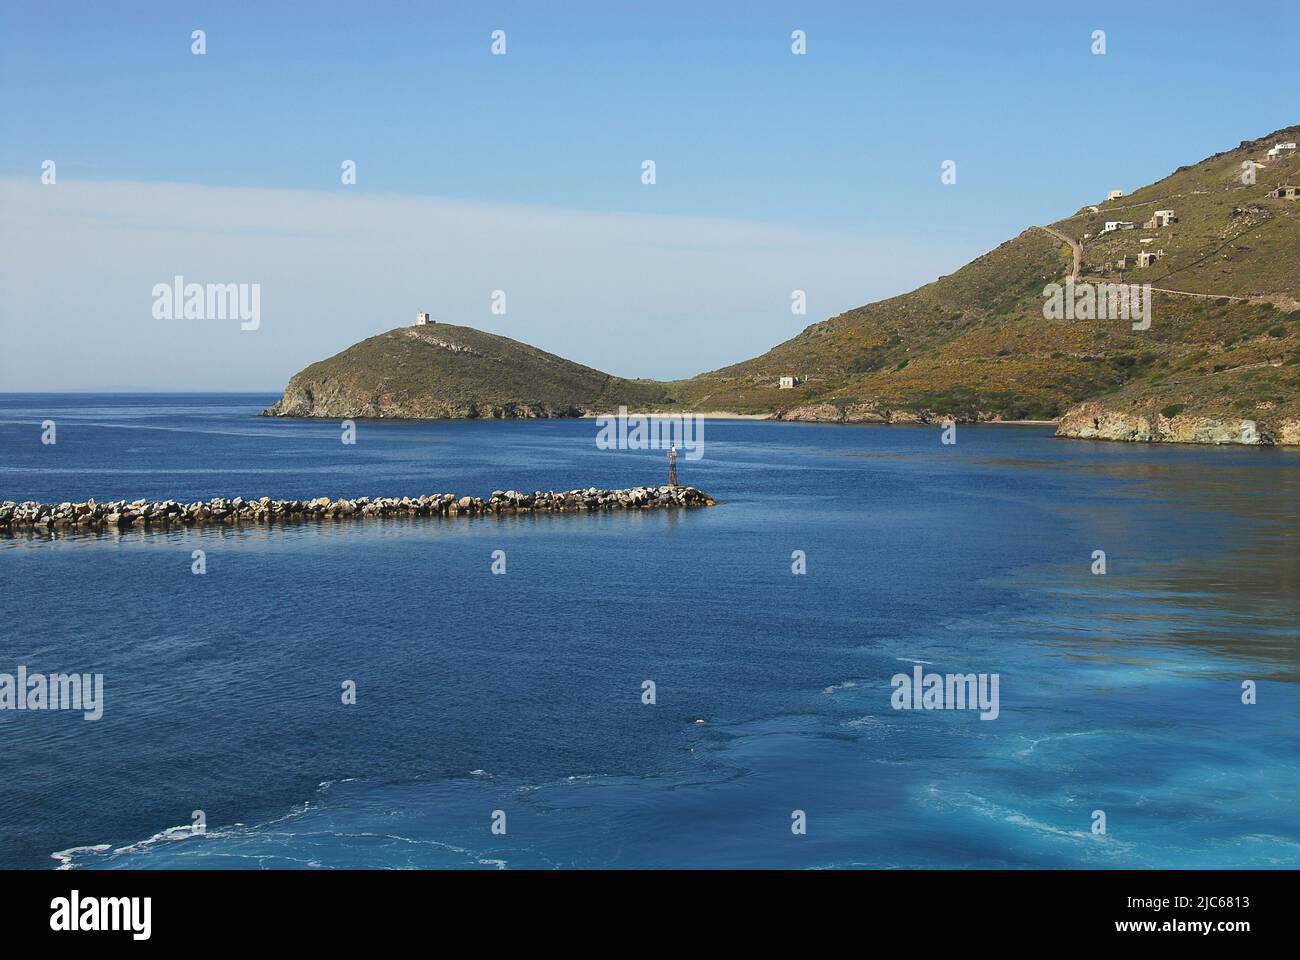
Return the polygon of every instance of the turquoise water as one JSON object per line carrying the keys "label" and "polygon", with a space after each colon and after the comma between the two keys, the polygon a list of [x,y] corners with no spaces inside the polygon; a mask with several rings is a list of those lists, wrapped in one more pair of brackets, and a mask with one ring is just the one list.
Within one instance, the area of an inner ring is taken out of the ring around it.
{"label": "turquoise water", "polygon": [[[929,427],[854,427],[710,420],[702,461],[680,463],[681,478],[720,500],[712,510],[37,536],[0,538],[0,670],[103,672],[105,715],[0,710],[0,865],[30,867],[555,867],[736,866],[795,867],[1300,866],[1299,634],[1300,452],[1166,447],[1057,441],[1048,427],[960,427],[953,447]],[[0,396],[0,499],[370,496],[660,483],[661,453],[597,450],[593,421],[360,423],[355,447],[339,443],[339,424],[255,419],[274,396]],[[890,678],[919,664],[936,672],[998,674],[998,719],[963,710],[892,710]],[[58,423],[58,443],[39,443],[45,419]],[[207,574],[191,574],[192,550],[206,551]],[[791,575],[792,551],[806,552],[807,575]],[[506,551],[507,574],[491,574],[492,551]],[[1095,549],[1107,551],[1107,574],[1090,573]],[[1243,679],[1257,683],[1257,704],[1241,703]],[[642,704],[642,681],[655,681],[657,703]],[[1105,811],[1107,833],[1093,835],[1093,810]],[[356,682],[357,703],[340,702],[345,680]],[[806,835],[791,833],[794,810],[806,814]],[[195,809],[205,814],[206,834],[189,830]],[[494,810],[506,814],[506,834],[492,833]]]}

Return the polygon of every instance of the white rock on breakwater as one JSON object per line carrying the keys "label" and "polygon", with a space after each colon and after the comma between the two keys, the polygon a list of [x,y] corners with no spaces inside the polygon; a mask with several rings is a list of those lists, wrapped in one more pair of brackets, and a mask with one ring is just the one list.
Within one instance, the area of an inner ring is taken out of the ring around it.
{"label": "white rock on breakwater", "polygon": [[114,528],[187,526],[209,524],[266,523],[307,520],[339,520],[351,518],[480,515],[525,512],[567,512],[711,506],[716,502],[697,488],[686,486],[654,486],[605,491],[594,487],[560,492],[494,491],[488,499],[445,493],[414,497],[290,500],[223,498],[192,502],[135,500],[68,502],[53,504],[5,501],[0,504],[0,529],[29,528]]}

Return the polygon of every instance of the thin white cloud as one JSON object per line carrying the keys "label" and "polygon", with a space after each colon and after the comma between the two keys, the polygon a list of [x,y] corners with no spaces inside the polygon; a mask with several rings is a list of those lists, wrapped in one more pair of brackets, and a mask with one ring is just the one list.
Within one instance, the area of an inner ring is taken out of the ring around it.
{"label": "thin white cloud", "polygon": [[[757,355],[811,323],[863,303],[911,289],[955,268],[975,253],[962,240],[928,237],[923,224],[865,225],[860,236],[711,218],[582,211],[357,193],[236,188],[152,183],[62,181],[55,185],[0,177],[0,390],[276,390],[296,371],[363,338],[412,321],[417,310],[429,309],[437,319],[500,333],[618,375],[664,378],[685,377]],[[177,275],[197,283],[260,283],[262,321],[257,331],[241,331],[238,321],[153,319],[151,289]],[[807,290],[808,316],[792,316],[789,300],[793,289]],[[492,290],[506,292],[508,313],[499,317],[490,311]]]}

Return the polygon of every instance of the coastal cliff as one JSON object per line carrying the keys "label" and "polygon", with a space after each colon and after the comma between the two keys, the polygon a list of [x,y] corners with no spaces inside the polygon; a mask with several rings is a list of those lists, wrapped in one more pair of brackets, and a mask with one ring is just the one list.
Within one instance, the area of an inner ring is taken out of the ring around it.
{"label": "coastal cliff", "polygon": [[1184,443],[1197,444],[1300,445],[1300,418],[1264,416],[1255,419],[1228,416],[1214,417],[1179,413],[1167,416],[1156,410],[1120,410],[1095,402],[1087,402],[1071,409],[1060,421],[1056,434],[1063,437],[1141,442]]}

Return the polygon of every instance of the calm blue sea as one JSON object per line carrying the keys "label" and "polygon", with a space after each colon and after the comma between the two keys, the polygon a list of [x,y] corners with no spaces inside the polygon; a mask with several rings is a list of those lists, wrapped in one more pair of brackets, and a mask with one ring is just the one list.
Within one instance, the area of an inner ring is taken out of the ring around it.
{"label": "calm blue sea", "polygon": [[[1300,865],[1300,452],[1086,443],[1052,439],[1050,427],[961,426],[951,447],[930,427],[857,427],[709,420],[702,461],[681,461],[681,481],[705,488],[720,504],[693,512],[439,520],[0,538],[0,670],[102,672],[106,706],[99,722],[68,712],[0,710],[0,865],[38,868],[259,867],[1294,867]],[[342,445],[338,423],[256,419],[275,396],[10,395],[0,396],[0,499],[370,496],[661,483],[662,453],[599,451],[592,421],[359,423],[356,445]],[[926,671],[998,674],[1000,712],[893,710],[890,677],[918,664]],[[57,444],[40,443],[42,421],[57,422]],[[207,574],[191,574],[193,550],[206,551]],[[1106,551],[1107,574],[1091,573],[1093,550]],[[495,550],[507,552],[507,574],[490,572]],[[791,574],[793,551],[805,551],[807,574]],[[1255,681],[1257,703],[1242,704],[1242,681]],[[657,703],[642,704],[643,681],[654,680]],[[357,703],[342,703],[343,682],[356,682]],[[194,812],[203,811],[207,832],[191,836]],[[794,811],[806,816],[806,835],[791,832]]]}

